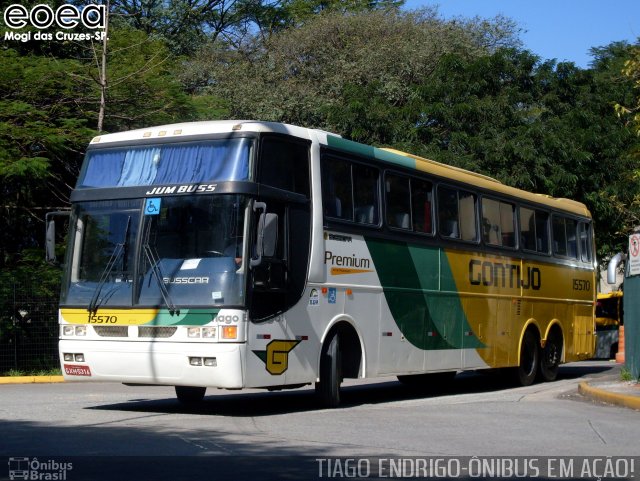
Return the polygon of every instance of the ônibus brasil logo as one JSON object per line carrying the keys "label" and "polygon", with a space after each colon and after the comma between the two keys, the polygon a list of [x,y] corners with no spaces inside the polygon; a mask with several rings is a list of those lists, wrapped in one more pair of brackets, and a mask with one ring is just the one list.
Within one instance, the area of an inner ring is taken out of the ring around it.
{"label": "\u00f4nibus brasil logo", "polygon": [[[55,9],[45,4],[38,4],[30,9],[20,4],[12,4],[5,9],[3,15],[4,23],[9,30],[5,31],[4,36],[5,41],[11,40],[25,42],[33,40],[40,41],[85,41],[89,40],[102,41],[105,35],[106,21],[106,5],[91,4],[80,7],[69,4],[63,4]],[[79,26],[94,31],[89,33],[71,31]],[[21,32],[26,27],[36,27],[37,31],[30,30]],[[61,29],[54,32],[44,31],[53,28]]]}

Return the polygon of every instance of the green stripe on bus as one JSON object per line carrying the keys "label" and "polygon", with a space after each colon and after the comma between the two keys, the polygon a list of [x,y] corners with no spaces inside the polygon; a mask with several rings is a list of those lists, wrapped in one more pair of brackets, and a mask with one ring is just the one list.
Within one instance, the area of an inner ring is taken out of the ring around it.
{"label": "green stripe on bus", "polygon": [[396,324],[407,340],[416,347],[427,350],[474,348],[485,347],[476,337],[463,334],[471,331],[461,303],[445,253],[436,248],[409,246],[405,243],[367,238],[366,242],[372,257],[386,300]]}
{"label": "green stripe on bus", "polygon": [[181,309],[179,314],[174,313],[173,315],[166,309],[161,309],[153,320],[145,325],[162,326],[187,325],[199,326],[204,325],[210,322],[216,317],[220,310],[221,309]]}
{"label": "green stripe on bus", "polygon": [[373,158],[412,169],[416,169],[416,162],[413,158],[386,151],[378,148],[352,141],[329,135],[327,138],[327,142],[328,146],[347,152],[369,158]]}

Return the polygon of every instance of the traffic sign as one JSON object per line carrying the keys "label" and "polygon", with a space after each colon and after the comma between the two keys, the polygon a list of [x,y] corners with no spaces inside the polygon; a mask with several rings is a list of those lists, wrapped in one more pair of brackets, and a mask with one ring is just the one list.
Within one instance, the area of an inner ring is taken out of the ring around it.
{"label": "traffic sign", "polygon": [[629,275],[631,276],[636,275],[640,275],[640,234],[632,234],[629,238]]}

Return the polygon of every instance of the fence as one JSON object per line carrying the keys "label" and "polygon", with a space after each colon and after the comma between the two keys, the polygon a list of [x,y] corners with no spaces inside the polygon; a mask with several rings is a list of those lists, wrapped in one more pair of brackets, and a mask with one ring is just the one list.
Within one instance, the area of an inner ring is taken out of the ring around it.
{"label": "fence", "polygon": [[33,281],[32,283],[24,282],[15,282],[8,284],[3,284],[0,290],[0,376],[12,370],[30,373],[59,368],[59,363],[57,346],[58,342],[58,324],[57,313],[58,299],[57,295],[43,293],[43,289]]}

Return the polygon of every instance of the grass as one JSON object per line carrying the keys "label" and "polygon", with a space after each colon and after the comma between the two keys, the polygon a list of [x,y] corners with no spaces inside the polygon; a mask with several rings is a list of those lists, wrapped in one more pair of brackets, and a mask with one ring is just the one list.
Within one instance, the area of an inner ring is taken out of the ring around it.
{"label": "grass", "polygon": [[45,369],[23,370],[19,370],[13,369],[0,373],[0,376],[8,376],[12,377],[23,376],[58,376],[62,375],[60,368],[54,368],[52,369]]}
{"label": "grass", "polygon": [[638,382],[638,379],[634,378],[631,372],[628,368],[624,367],[622,367],[620,375],[620,379],[623,381],[630,381],[628,382],[634,381]]}

